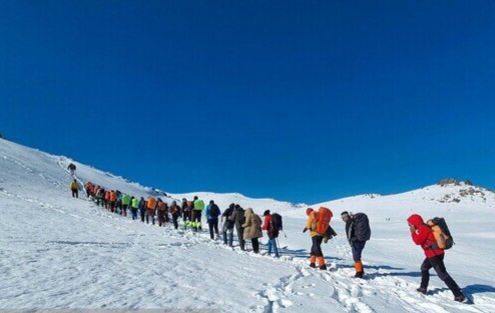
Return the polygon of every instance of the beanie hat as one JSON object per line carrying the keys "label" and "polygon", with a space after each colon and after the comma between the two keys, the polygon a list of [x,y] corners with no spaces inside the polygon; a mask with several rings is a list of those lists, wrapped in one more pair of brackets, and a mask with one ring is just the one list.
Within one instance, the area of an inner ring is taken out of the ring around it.
{"label": "beanie hat", "polygon": [[307,208],[306,210],[306,214],[309,216],[314,210],[311,208]]}
{"label": "beanie hat", "polygon": [[263,214],[263,216],[267,216],[270,215],[270,210],[266,210]]}

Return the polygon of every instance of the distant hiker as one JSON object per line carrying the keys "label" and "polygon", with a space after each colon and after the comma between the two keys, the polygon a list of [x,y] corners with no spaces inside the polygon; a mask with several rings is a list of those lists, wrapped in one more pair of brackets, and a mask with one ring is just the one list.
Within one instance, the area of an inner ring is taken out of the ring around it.
{"label": "distant hiker", "polygon": [[[213,200],[210,200],[209,204],[207,207],[205,212],[209,228],[210,236],[211,239],[218,239],[219,235],[218,224],[218,218],[221,214],[219,207],[215,204]],[[214,232],[216,236],[214,238]]]}
{"label": "distant hiker", "polygon": [[264,216],[264,220],[262,228],[262,230],[265,230],[269,239],[268,242],[268,255],[271,255],[272,249],[274,250],[275,257],[279,259],[279,255],[276,240],[277,239],[279,234],[279,230],[273,225],[272,219],[272,215],[270,214],[270,210],[266,210],[263,215]]}
{"label": "distant hiker", "polygon": [[346,225],[345,226],[347,238],[352,248],[352,253],[356,272],[354,276],[356,278],[363,278],[364,272],[363,265],[361,259],[362,252],[365,246],[367,241],[371,238],[371,232],[367,215],[363,213],[359,213],[351,215],[346,211],[341,213],[341,217],[343,221]]}
{"label": "distant hiker", "polygon": [[230,218],[233,220],[237,235],[240,247],[240,249],[244,251],[245,249],[245,242],[243,234],[244,230],[245,229],[241,226],[245,223],[244,210],[239,204],[236,204],[234,208],[233,212]]}
{"label": "distant hiker", "polygon": [[181,222],[183,229],[186,229],[189,224],[190,224],[191,220],[191,214],[193,207],[194,206],[192,201],[187,201],[186,197],[182,199],[181,210],[182,222]]}
{"label": "distant hiker", "polygon": [[80,187],[79,184],[75,178],[70,184],[70,188],[72,192],[72,197],[78,198],[78,191]]}
{"label": "distant hiker", "polygon": [[202,226],[201,222],[202,218],[202,212],[205,208],[205,204],[204,204],[203,200],[198,199],[197,195],[194,198],[194,205],[192,213],[192,226],[195,231],[200,231],[202,230]]}
{"label": "distant hiker", "polygon": [[172,217],[172,221],[175,229],[178,229],[178,220],[180,216],[181,208],[177,205],[176,201],[172,201],[170,208],[170,212]]}
{"label": "distant hiker", "polygon": [[166,215],[168,215],[168,205],[167,203],[162,201],[161,198],[158,198],[157,201],[157,207],[158,223],[160,228],[168,219],[166,219]]}
{"label": "distant hiker", "polygon": [[447,272],[444,262],[444,250],[438,248],[436,239],[431,228],[425,224],[423,219],[420,215],[414,214],[407,219],[410,229],[413,242],[417,245],[420,245],[424,252],[426,257],[421,266],[421,273],[422,277],[420,287],[416,290],[423,294],[427,294],[427,289],[429,282],[429,271],[432,267],[436,272],[438,276],[448,287],[454,295],[454,301],[462,302],[466,300],[466,298],[457,284]]}
{"label": "distant hiker", "polygon": [[141,222],[145,223],[145,216],[146,208],[147,204],[143,197],[141,197],[139,201],[139,208],[141,220]]}
{"label": "distant hiker", "polygon": [[89,180],[84,186],[86,193],[87,197],[90,198],[93,187],[93,185]]}
{"label": "distant hiker", "polygon": [[259,241],[258,239],[262,237],[261,225],[262,223],[261,219],[258,215],[254,213],[252,208],[246,209],[244,214],[245,222],[242,226],[244,229],[243,235],[245,240],[251,240],[254,253],[259,253]]}
{"label": "distant hiker", "polygon": [[110,197],[111,191],[106,190],[105,192],[104,199],[104,205],[106,209],[109,209],[110,203]]}
{"label": "distant hiker", "polygon": [[131,211],[132,219],[135,220],[137,219],[137,214],[139,207],[139,200],[136,198],[132,197],[131,200]]}
{"label": "distant hiker", "polygon": [[96,202],[98,206],[100,206],[104,207],[104,197],[105,191],[103,187],[98,186],[96,194]]}
{"label": "distant hiker", "polygon": [[116,205],[117,195],[116,191],[112,190],[109,195],[109,204],[110,210],[112,213],[116,212]]}
{"label": "distant hiker", "polygon": [[122,215],[126,217],[127,215],[127,210],[131,203],[131,196],[127,194],[124,194],[122,197],[121,201],[122,205]]}
{"label": "distant hiker", "polygon": [[146,209],[146,223],[149,224],[149,218],[151,218],[153,226],[154,224],[155,226],[155,214],[157,203],[155,198],[150,196],[151,197],[148,197]]}
{"label": "distant hiker", "polygon": [[315,212],[312,208],[308,208],[306,211],[308,218],[305,228],[303,229],[303,233],[310,229],[310,235],[312,239],[312,245],[310,255],[310,267],[316,268],[316,261],[318,261],[319,267],[322,270],[326,270],[327,268],[321,247],[324,237],[328,229],[329,223],[332,217],[332,213],[328,208],[320,207],[319,212]]}
{"label": "distant hiker", "polygon": [[67,168],[70,172],[70,176],[71,175],[73,176],[76,169],[76,166],[72,163],[70,163]]}
{"label": "distant hiker", "polygon": [[229,246],[232,247],[233,245],[233,238],[234,222],[232,218],[231,220],[231,217],[235,208],[235,206],[233,202],[229,207],[230,208],[226,209],[222,215],[222,232],[223,236],[224,244]]}

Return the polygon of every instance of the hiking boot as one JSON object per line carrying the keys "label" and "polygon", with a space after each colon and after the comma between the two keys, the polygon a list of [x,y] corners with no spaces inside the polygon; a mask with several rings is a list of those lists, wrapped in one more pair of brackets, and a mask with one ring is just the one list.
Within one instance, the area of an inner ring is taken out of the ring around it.
{"label": "hiking boot", "polygon": [[320,266],[319,269],[322,270],[327,270],[327,268],[326,264],[324,264]]}
{"label": "hiking boot", "polygon": [[461,295],[455,297],[454,300],[455,301],[460,302],[464,302],[466,299],[465,295],[461,294]]}
{"label": "hiking boot", "polygon": [[426,295],[427,291],[427,289],[425,288],[421,287],[417,289],[416,290],[420,293]]}
{"label": "hiking boot", "polygon": [[312,268],[316,268],[316,267],[315,263],[310,263],[309,267],[310,266]]}
{"label": "hiking boot", "polygon": [[364,274],[364,271],[360,271],[362,272],[356,272],[354,276],[352,277],[355,278],[361,278],[359,279],[363,278]]}

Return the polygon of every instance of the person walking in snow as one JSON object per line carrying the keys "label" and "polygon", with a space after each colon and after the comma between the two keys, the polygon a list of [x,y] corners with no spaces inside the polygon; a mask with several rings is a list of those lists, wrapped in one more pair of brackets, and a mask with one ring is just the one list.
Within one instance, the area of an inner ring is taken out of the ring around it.
{"label": "person walking in snow", "polygon": [[244,210],[239,204],[234,205],[234,210],[230,218],[233,220],[237,235],[240,247],[240,248],[243,252],[245,249],[245,245],[244,234],[243,236],[244,228],[241,226],[245,223]]}
{"label": "person walking in snow", "polygon": [[156,206],[157,202],[155,198],[150,196],[151,197],[148,197],[146,208],[146,223],[149,224],[149,218],[151,218],[153,226],[154,224],[155,226],[155,216]]}
{"label": "person walking in snow", "polygon": [[158,198],[157,201],[157,209],[158,221],[159,227],[163,227],[161,226],[164,225],[166,221],[167,220],[165,216],[168,215],[168,205],[167,203],[162,201],[161,198]]}
{"label": "person walking in snow", "polygon": [[310,229],[310,234],[312,241],[312,245],[310,255],[310,267],[316,268],[316,261],[318,261],[320,270],[325,270],[327,269],[321,247],[324,238],[324,234],[321,234],[315,231],[318,220],[318,212],[315,212],[312,208],[308,208],[306,211],[308,218],[305,228],[303,229],[303,233]]}
{"label": "person walking in snow", "polygon": [[233,238],[234,222],[232,218],[231,220],[231,217],[234,211],[235,207],[234,203],[231,203],[228,209],[226,209],[222,215],[222,232],[223,236],[224,244],[229,246],[230,247],[234,246],[233,245]]}
{"label": "person walking in snow", "polygon": [[[210,237],[213,241],[213,239],[218,239],[219,235],[218,224],[218,218],[221,214],[219,207],[215,204],[213,200],[210,200],[209,204],[207,207],[205,212],[209,229]],[[214,236],[215,233],[215,238]]]}
{"label": "person walking in snow", "polygon": [[254,253],[259,253],[259,238],[263,237],[261,227],[262,221],[260,217],[256,214],[254,212],[252,208],[249,208],[244,211],[245,222],[242,226],[244,229],[243,235],[245,240],[251,240]]}
{"label": "person walking in snow", "polygon": [[270,210],[266,210],[263,215],[264,216],[264,220],[263,224],[262,229],[266,231],[269,239],[268,242],[268,255],[271,255],[272,249],[273,249],[276,258],[279,258],[279,255],[276,240],[278,238],[279,232],[274,226],[272,222],[272,215],[270,214]]}
{"label": "person walking in snow", "polygon": [[128,194],[124,194],[122,197],[121,201],[122,205],[122,214],[123,216],[127,217],[127,210],[131,203],[131,196]]}
{"label": "person walking in snow", "polygon": [[191,214],[193,206],[193,202],[191,201],[187,201],[186,197],[182,199],[181,210],[182,222],[181,222],[183,229],[186,229],[189,224],[190,224],[191,220]]}
{"label": "person walking in snow", "polygon": [[365,246],[367,241],[371,238],[371,232],[369,224],[369,220],[366,214],[362,213],[351,215],[346,211],[341,213],[341,217],[345,225],[346,232],[347,238],[352,248],[352,253],[356,272],[354,276],[356,278],[363,278],[364,272],[363,265],[361,259],[362,252]]}
{"label": "person walking in snow", "polygon": [[78,191],[80,187],[79,184],[75,178],[70,184],[70,188],[72,192],[72,197],[78,198]]}
{"label": "person walking in snow", "polygon": [[439,248],[432,230],[429,226],[425,224],[423,218],[419,215],[413,213],[407,220],[410,230],[412,239],[415,244],[420,246],[424,251],[426,257],[421,266],[421,283],[417,291],[426,295],[430,276],[428,271],[432,268],[435,270],[439,278],[444,282],[454,295],[454,300],[460,302],[467,300],[460,288],[451,276],[447,272],[444,262],[445,251]]}
{"label": "person walking in snow", "polygon": [[131,210],[132,220],[136,220],[137,218],[137,214],[139,207],[139,200],[133,196],[132,198],[131,196]]}
{"label": "person walking in snow", "polygon": [[70,163],[67,168],[70,172],[70,175],[73,176],[74,176],[75,170],[76,170],[76,166],[72,163]]}
{"label": "person walking in snow", "polygon": [[172,221],[175,229],[178,229],[178,220],[180,216],[181,208],[177,205],[176,201],[172,201],[170,208],[170,212],[172,217]]}
{"label": "person walking in snow", "polygon": [[139,207],[141,222],[145,223],[145,215],[147,204],[143,197],[141,197],[139,201]]}
{"label": "person walking in snow", "polygon": [[205,208],[205,206],[204,201],[195,196],[194,199],[194,206],[192,212],[192,226],[195,231],[201,231],[202,229],[202,222],[201,224],[202,216],[202,212]]}

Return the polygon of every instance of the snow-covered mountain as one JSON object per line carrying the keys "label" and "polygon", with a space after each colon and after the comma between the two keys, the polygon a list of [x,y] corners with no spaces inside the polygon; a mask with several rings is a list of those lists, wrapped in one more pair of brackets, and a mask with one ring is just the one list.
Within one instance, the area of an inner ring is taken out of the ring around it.
{"label": "snow-covered mountain", "polygon": [[[0,139],[0,255],[0,309],[69,308],[122,308],[217,309],[223,312],[412,312],[495,312],[495,281],[491,264],[495,264],[495,193],[465,182],[448,181],[398,195],[363,195],[312,205],[316,208],[323,205],[331,208],[335,215],[332,224],[339,235],[323,247],[327,262],[334,267],[332,271],[313,270],[308,267],[308,250],[311,244],[309,236],[301,232],[306,220],[305,207],[268,199],[251,199],[238,194],[220,194],[200,192],[185,194],[170,194],[138,184],[61,156],[54,156]],[[77,178],[137,196],[159,195],[168,201],[196,195],[207,201],[213,198],[222,210],[230,203],[238,203],[245,207],[252,207],[258,215],[267,209],[283,213],[285,233],[279,237],[283,258],[277,259],[225,247],[220,241],[212,241],[207,234],[173,229],[168,225],[162,228],[131,220],[97,207],[82,195],[80,199],[71,198],[69,188],[70,176],[65,169],[70,162],[76,163]],[[406,219],[413,212],[425,217],[442,216],[446,218],[457,244],[446,256],[447,269],[472,300],[471,305],[452,302],[452,295],[438,278],[432,277],[429,295],[417,294],[415,290],[419,283],[419,268],[424,254],[410,239]],[[344,237],[344,226],[338,217],[343,210],[368,213],[372,227],[372,237],[363,254],[367,277],[364,281],[349,278],[353,273],[351,251]]]}

